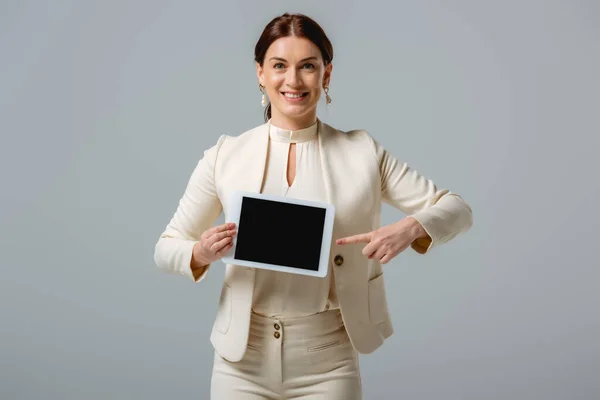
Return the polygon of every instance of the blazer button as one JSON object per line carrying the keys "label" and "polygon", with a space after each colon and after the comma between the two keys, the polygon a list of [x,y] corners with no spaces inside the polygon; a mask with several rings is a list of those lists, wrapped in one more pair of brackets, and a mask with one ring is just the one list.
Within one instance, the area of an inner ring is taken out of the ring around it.
{"label": "blazer button", "polygon": [[335,265],[340,266],[343,264],[344,260],[342,256],[340,255],[336,255],[334,259],[334,261]]}

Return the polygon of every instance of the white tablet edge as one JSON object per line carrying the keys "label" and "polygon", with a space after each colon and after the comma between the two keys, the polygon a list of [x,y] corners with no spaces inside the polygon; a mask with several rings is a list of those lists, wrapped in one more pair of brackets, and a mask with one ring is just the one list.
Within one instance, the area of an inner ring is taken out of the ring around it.
{"label": "white tablet edge", "polygon": [[237,241],[237,234],[233,240],[233,246],[221,259],[224,263],[234,265],[244,266],[254,268],[292,273],[296,274],[313,276],[322,278],[326,276],[330,264],[329,260],[331,248],[335,211],[334,205],[327,203],[304,200],[279,196],[249,192],[237,191],[232,193],[229,202],[229,214],[225,222],[228,223],[236,223],[236,229],[239,225],[241,206],[243,197],[248,197],[266,200],[278,201],[293,204],[303,205],[321,208],[326,210],[323,231],[323,235],[320,254],[319,267],[317,271],[309,270],[278,265],[241,260],[234,258]]}

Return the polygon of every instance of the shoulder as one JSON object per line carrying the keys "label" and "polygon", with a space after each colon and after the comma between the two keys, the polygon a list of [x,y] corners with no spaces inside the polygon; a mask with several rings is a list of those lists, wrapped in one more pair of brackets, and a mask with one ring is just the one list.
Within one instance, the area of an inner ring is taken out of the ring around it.
{"label": "shoulder", "polygon": [[219,138],[218,142],[221,143],[225,147],[234,147],[238,145],[242,145],[246,143],[251,142],[260,134],[267,128],[267,124],[262,124],[244,131],[236,133],[224,134]]}
{"label": "shoulder", "polygon": [[267,123],[263,123],[241,132],[226,135],[229,141],[243,141],[249,139],[251,139],[254,135],[258,133],[263,132],[267,129],[268,125]]}
{"label": "shoulder", "polygon": [[346,130],[335,127],[326,123],[322,123],[322,124],[326,131],[333,135],[337,139],[344,140],[352,142],[361,141],[365,141],[369,142],[373,140],[372,136],[367,129],[357,128]]}
{"label": "shoulder", "polygon": [[323,122],[324,131],[327,132],[329,137],[339,143],[344,143],[353,148],[376,153],[377,151],[378,143],[367,129],[357,128],[346,130],[337,128]]}
{"label": "shoulder", "polygon": [[267,137],[262,133],[266,132],[266,124],[261,124],[245,131],[235,134],[227,133],[221,134],[217,140],[215,145],[209,149],[205,156],[209,155],[212,159],[214,163],[230,160],[233,157],[239,157],[240,152],[252,151],[260,142],[260,137]]}
{"label": "shoulder", "polygon": [[265,127],[265,123],[237,134],[233,134],[225,133],[220,135],[216,141],[206,152],[218,154],[224,150],[226,150],[244,143],[251,142],[253,138],[255,138],[257,133],[261,132],[261,128]]}

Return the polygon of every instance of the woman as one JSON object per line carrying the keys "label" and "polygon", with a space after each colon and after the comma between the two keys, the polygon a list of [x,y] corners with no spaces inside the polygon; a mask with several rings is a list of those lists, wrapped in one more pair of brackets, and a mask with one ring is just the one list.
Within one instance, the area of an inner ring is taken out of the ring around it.
{"label": "woman", "polygon": [[[328,104],[333,52],[331,43],[319,25],[304,15],[284,14],[268,23],[255,48],[257,76],[265,112],[265,123],[237,136],[223,135],[204,155],[193,172],[178,208],[156,245],[155,260],[158,266],[168,271],[185,275],[198,282],[205,277],[211,263],[219,259],[231,248],[236,229],[231,223],[211,227],[222,211],[227,215],[227,198],[232,191],[243,190],[332,203],[336,208],[329,274],[326,279],[227,265],[217,316],[212,329],[211,340],[215,350],[211,395],[215,399],[362,399],[358,353],[369,353],[378,348],[393,331],[386,300],[382,266],[408,247],[422,254],[469,229],[472,223],[471,208],[457,195],[438,188],[433,183],[393,157],[363,130],[342,132],[317,119],[317,105],[323,91]],[[408,216],[395,223],[380,228],[381,202],[386,202],[403,211]],[[289,229],[282,220],[281,236]]]}

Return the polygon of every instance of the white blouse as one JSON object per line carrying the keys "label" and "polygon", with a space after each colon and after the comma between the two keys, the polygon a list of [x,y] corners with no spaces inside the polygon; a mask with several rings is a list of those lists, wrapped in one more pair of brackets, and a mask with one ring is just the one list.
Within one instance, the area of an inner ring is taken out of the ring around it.
{"label": "white blouse", "polygon": [[[323,181],[318,137],[318,122],[307,128],[295,131],[285,130],[269,124],[269,143],[267,155],[267,164],[261,193],[307,200],[327,202],[325,185]],[[252,308],[255,313],[271,317],[295,317],[311,315],[330,309],[339,308],[335,291],[334,278],[330,268],[326,278],[321,278],[266,270],[256,269],[254,295]],[[290,187],[287,181],[287,173],[288,157],[291,143],[296,143],[296,175]],[[294,229],[292,226],[285,229]]]}

